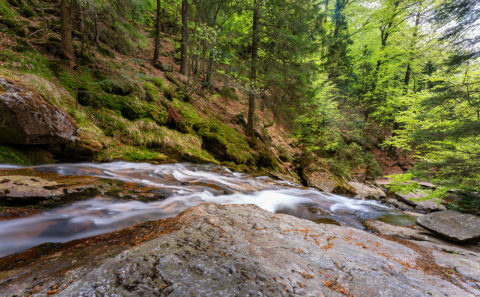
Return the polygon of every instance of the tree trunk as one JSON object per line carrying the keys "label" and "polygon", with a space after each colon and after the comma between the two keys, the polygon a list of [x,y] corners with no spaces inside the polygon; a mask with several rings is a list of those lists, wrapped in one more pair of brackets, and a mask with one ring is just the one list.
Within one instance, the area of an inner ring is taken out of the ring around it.
{"label": "tree trunk", "polygon": [[181,74],[182,74],[186,76],[187,74],[187,56],[188,34],[188,0],[182,0],[182,31],[181,52],[181,66],[180,70]]}
{"label": "tree trunk", "polygon": [[409,58],[405,75],[404,82],[406,89],[408,89],[409,81],[410,83],[411,73],[411,63],[413,58],[413,54],[414,48],[416,42],[416,38],[418,34],[418,29],[420,22],[421,14],[419,10],[416,15],[415,24],[412,41],[410,45],[409,56]]}
{"label": "tree trunk", "polygon": [[84,50],[86,39],[86,35],[85,16],[85,8],[82,6],[80,6],[79,9],[80,27],[80,31],[82,35],[81,44],[81,56],[84,57]]}
{"label": "tree trunk", "polygon": [[253,16],[252,37],[252,46],[251,67],[250,80],[251,86],[249,98],[248,120],[247,127],[247,132],[251,135],[253,135],[254,129],[254,123],[255,101],[256,90],[257,72],[258,46],[259,34],[258,35],[259,13],[259,5],[258,0],[254,0]]}
{"label": "tree trunk", "polygon": [[154,63],[159,61],[158,60],[160,55],[160,51],[161,43],[160,44],[161,38],[161,24],[160,20],[161,10],[161,0],[157,0],[156,21],[156,28],[155,47],[153,61]]}
{"label": "tree trunk", "polygon": [[61,22],[61,39],[62,53],[65,58],[72,61],[75,61],[75,56],[73,47],[72,42],[72,21],[70,11],[70,4],[68,0],[61,0],[60,4]]}
{"label": "tree trunk", "polygon": [[94,28],[94,36],[95,42],[98,46],[100,42],[99,33],[97,18],[97,10],[95,5],[93,5],[93,10]]}

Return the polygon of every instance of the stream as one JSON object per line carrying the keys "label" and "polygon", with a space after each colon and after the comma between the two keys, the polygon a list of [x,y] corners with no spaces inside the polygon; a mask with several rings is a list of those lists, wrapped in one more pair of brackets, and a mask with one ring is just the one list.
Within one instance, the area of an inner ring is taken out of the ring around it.
{"label": "stream", "polygon": [[[363,229],[362,221],[368,219],[376,219],[387,216],[402,216],[395,209],[376,201],[351,199],[337,195],[324,193],[312,188],[307,188],[285,181],[280,181],[265,177],[254,177],[246,174],[234,172],[224,167],[213,165],[203,165],[184,163],[157,165],[145,163],[114,162],[101,164],[90,163],[45,165],[34,167],[34,170],[69,175],[93,176],[145,185],[149,187],[161,189],[164,194],[156,201],[146,203],[138,201],[126,201],[104,196],[100,196],[60,207],[29,217],[0,221],[0,257],[21,251],[37,245],[49,242],[65,242],[117,230],[150,220],[155,220],[175,216],[189,208],[207,202],[213,202],[223,204],[253,204],[270,212],[285,213],[320,223],[329,223]],[[19,167],[7,165],[0,165],[0,169],[10,169]]]}

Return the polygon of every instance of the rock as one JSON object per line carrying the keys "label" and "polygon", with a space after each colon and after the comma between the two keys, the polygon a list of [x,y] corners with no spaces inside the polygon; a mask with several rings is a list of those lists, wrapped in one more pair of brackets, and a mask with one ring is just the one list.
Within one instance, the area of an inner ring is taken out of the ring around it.
{"label": "rock", "polygon": [[[461,284],[453,273],[448,277],[435,271],[424,272],[422,254],[406,245],[384,239],[360,230],[327,224],[318,224],[286,215],[269,213],[251,205],[227,205],[205,204],[186,211],[174,219],[181,228],[125,251],[115,257],[74,269],[68,272],[41,276],[48,279],[35,288],[35,296],[45,296],[54,288],[57,296],[268,296],[405,296],[474,296],[480,292],[473,285]],[[23,273],[18,271],[7,274],[10,280],[6,292],[11,293],[16,281],[15,273]],[[31,264],[25,269],[34,269],[38,265]]]}
{"label": "rock", "polygon": [[327,172],[322,172],[317,170],[313,170],[309,167],[303,171],[303,178],[305,179],[306,183],[309,187],[313,187],[325,192],[332,192],[338,183],[332,176],[332,175]]}
{"label": "rock", "polygon": [[476,216],[468,214],[462,214],[462,213],[450,210],[445,210],[447,211],[436,212],[417,218],[417,224],[438,235],[450,240],[458,242],[476,242],[480,241],[480,218]]}
{"label": "rock", "polygon": [[421,249],[430,260],[440,267],[453,271],[461,276],[462,280],[460,284],[465,283],[473,288],[480,289],[480,247],[473,245],[463,245],[460,247],[435,237],[430,233],[424,229],[395,226],[374,220],[366,220],[365,225],[372,231],[383,236],[409,240],[408,244]]}
{"label": "rock", "polygon": [[343,183],[338,183],[331,192],[335,194],[341,195],[349,197],[356,197],[358,194],[355,188],[349,184],[347,183],[345,183],[341,182]]}
{"label": "rock", "polygon": [[446,210],[445,206],[433,200],[423,200],[429,195],[422,190],[418,190],[407,194],[403,194],[395,193],[395,198],[411,206],[420,211],[427,212],[439,211]]}
{"label": "rock", "polygon": [[62,204],[83,198],[95,196],[98,192],[93,182],[96,178],[84,177],[71,177],[68,181],[64,180],[60,180],[56,181],[51,179],[46,179],[38,176],[8,175],[0,176],[0,206],[35,206],[50,207]]}
{"label": "rock", "polygon": [[411,206],[396,199],[392,198],[387,198],[385,201],[385,203],[389,204],[397,208],[398,209],[406,211],[413,211],[414,209],[415,208]]}
{"label": "rock", "polygon": [[76,160],[90,160],[105,147],[98,136],[102,133],[94,133],[90,131],[82,129],[79,129],[77,134],[76,141],[68,144],[64,149],[62,153],[67,156],[71,159]]}
{"label": "rock", "polygon": [[69,114],[61,110],[44,100],[39,94],[20,82],[9,80],[4,78],[0,78],[0,143],[11,144],[24,144],[28,145],[45,144],[57,144],[69,142],[74,139],[77,130],[75,121]]}
{"label": "rock", "polygon": [[349,182],[348,184],[354,188],[356,193],[357,193],[354,197],[354,198],[361,199],[370,199],[379,200],[387,197],[386,196],[386,195],[381,189],[371,186],[357,182]]}
{"label": "rock", "polygon": [[476,251],[474,251],[460,247],[427,241],[425,241],[416,243],[430,250],[432,256],[437,264],[454,271],[462,276],[464,282],[480,290],[480,255],[477,245]]}
{"label": "rock", "polygon": [[396,226],[379,221],[375,220],[368,220],[363,223],[369,230],[382,235],[387,236],[393,236],[409,240],[426,241],[437,243],[442,243],[442,241],[434,236],[429,232],[423,229],[419,228],[411,228],[400,226]]}

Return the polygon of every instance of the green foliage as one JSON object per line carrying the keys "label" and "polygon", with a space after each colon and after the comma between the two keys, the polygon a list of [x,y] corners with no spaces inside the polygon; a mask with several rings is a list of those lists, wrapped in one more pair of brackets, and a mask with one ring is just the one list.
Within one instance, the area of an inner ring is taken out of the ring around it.
{"label": "green foliage", "polygon": [[27,156],[26,156],[20,151],[8,146],[0,145],[0,164],[5,164],[26,165],[31,165],[31,162]]}
{"label": "green foliage", "polygon": [[158,100],[159,98],[159,92],[155,84],[149,82],[145,82],[143,85],[143,86],[145,93],[145,99],[150,102],[154,102]]}

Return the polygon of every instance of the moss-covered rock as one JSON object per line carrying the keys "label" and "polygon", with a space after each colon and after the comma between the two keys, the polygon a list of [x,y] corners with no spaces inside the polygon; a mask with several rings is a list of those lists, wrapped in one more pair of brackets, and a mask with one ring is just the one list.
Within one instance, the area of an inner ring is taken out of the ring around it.
{"label": "moss-covered rock", "polygon": [[109,161],[120,160],[137,162],[141,162],[162,163],[169,159],[165,154],[151,150],[146,148],[123,145],[119,143],[116,143],[102,151],[96,156],[96,160],[101,161]]}
{"label": "moss-covered rock", "polygon": [[134,88],[132,84],[126,80],[124,79],[107,79],[100,82],[99,83],[99,84],[103,91],[107,92],[108,93],[117,95],[124,96],[128,95],[132,93]]}
{"label": "moss-covered rock", "polygon": [[238,164],[245,164],[253,162],[253,156],[250,148],[244,136],[233,128],[215,119],[209,119],[208,123],[199,129],[198,133],[202,138],[204,148],[215,156],[215,158],[221,161],[232,161]]}

